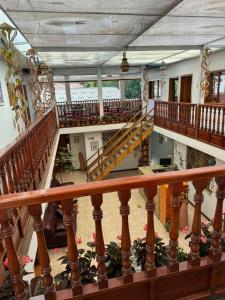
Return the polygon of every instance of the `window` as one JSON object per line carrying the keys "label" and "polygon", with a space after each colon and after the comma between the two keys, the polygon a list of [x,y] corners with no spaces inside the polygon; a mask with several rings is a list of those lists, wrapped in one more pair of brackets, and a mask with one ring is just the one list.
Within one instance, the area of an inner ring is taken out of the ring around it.
{"label": "window", "polygon": [[61,83],[54,83],[55,90],[56,102],[66,102],[67,100],[65,87],[65,83],[63,82],[59,82]]}
{"label": "window", "polygon": [[222,71],[212,72],[210,75],[210,95],[205,100],[205,102],[211,102],[221,103],[225,104],[225,72],[224,70]]}
{"label": "window", "polygon": [[161,96],[161,87],[160,80],[155,80],[157,81],[149,81],[149,99],[154,99],[156,100],[160,98]]}

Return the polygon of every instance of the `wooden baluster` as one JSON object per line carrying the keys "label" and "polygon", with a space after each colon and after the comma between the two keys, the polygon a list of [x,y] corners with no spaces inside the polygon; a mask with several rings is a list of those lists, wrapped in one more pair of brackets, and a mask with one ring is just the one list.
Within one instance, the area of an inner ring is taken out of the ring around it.
{"label": "wooden baluster", "polygon": [[193,185],[196,191],[194,198],[195,206],[195,207],[192,226],[192,231],[190,247],[190,253],[188,259],[188,263],[192,266],[199,266],[200,264],[200,253],[199,255],[200,244],[199,246],[201,231],[201,206],[204,198],[203,196],[203,192],[205,188],[206,188],[209,181],[209,179],[205,178],[201,179],[197,179],[193,181]]}
{"label": "wooden baluster", "polygon": [[146,257],[145,270],[147,274],[148,277],[152,277],[156,275],[155,259],[154,250],[155,237],[154,222],[154,203],[153,199],[154,197],[157,193],[157,186],[153,186],[145,189],[145,193],[147,198],[146,206],[147,214],[147,223],[146,244],[146,249],[147,253]]}
{"label": "wooden baluster", "polygon": [[[216,107],[214,107],[212,108],[213,112],[213,124],[212,133],[215,133],[216,131],[216,109],[217,111]],[[219,121],[218,122],[219,124]]]}
{"label": "wooden baluster", "polygon": [[221,116],[221,111],[222,113],[221,107],[218,107],[217,110],[218,114],[217,123],[217,129],[216,134],[218,134],[219,136],[220,132],[221,120],[222,119]]}
{"label": "wooden baluster", "polygon": [[12,180],[11,166],[10,164],[9,157],[6,163],[5,168],[7,173],[8,181],[9,192],[12,193],[14,193],[15,189],[14,188],[13,178]]}
{"label": "wooden baluster", "polygon": [[170,236],[169,247],[168,258],[168,262],[167,266],[171,272],[174,272],[179,270],[179,264],[177,258],[178,236],[179,238],[179,212],[180,204],[179,197],[181,192],[183,188],[183,184],[181,182],[177,183],[171,184],[169,186],[171,194],[170,205],[171,203],[171,218],[169,236]]}
{"label": "wooden baluster", "polygon": [[5,168],[4,163],[5,162],[1,163],[0,168],[0,177],[2,181],[3,193],[4,194],[8,194],[9,192],[9,190],[7,182]]}
{"label": "wooden baluster", "polygon": [[18,192],[19,192],[18,176],[16,162],[16,156],[14,151],[13,153],[11,162],[13,175],[14,183],[15,191]]}
{"label": "wooden baluster", "polygon": [[124,190],[126,191],[122,191],[118,192],[119,199],[121,203],[120,209],[120,213],[122,217],[122,232],[121,236],[122,236],[121,242],[122,254],[122,270],[124,281],[124,283],[128,283],[133,281],[133,276],[131,268],[130,253],[131,244],[130,237],[129,229],[128,216],[130,212],[128,202],[131,196],[131,194],[130,190]]}
{"label": "wooden baluster", "polygon": [[222,122],[221,133],[222,137],[224,135],[225,127],[224,129],[225,125],[225,109],[223,106],[222,111]]}
{"label": "wooden baluster", "polygon": [[204,128],[204,121],[206,125],[205,125],[207,129],[207,121],[208,107],[204,108],[203,106],[199,106],[200,110],[201,126],[201,130],[205,129]]}
{"label": "wooden baluster", "polygon": [[0,211],[0,217],[1,227],[2,237],[4,240],[7,258],[8,258],[8,264],[9,270],[11,274],[13,284],[13,288],[15,293],[15,298],[19,300],[19,299],[23,300],[28,299],[28,295],[26,295],[26,290],[25,285],[23,281],[21,272],[20,263],[17,256],[13,242],[12,237],[12,227],[9,222],[8,219],[8,215],[7,211]]}
{"label": "wooden baluster", "polygon": [[36,231],[38,246],[37,245],[38,249],[37,248],[38,253],[38,257],[41,268],[42,273],[44,277],[44,285],[45,291],[43,292],[51,298],[49,299],[54,299],[55,289],[54,285],[53,278],[51,275],[51,270],[50,261],[48,253],[44,234],[43,227],[43,222],[41,218],[42,212],[42,210],[41,205],[33,205],[28,207],[29,212],[30,214],[33,218],[34,222],[33,226],[35,233]]}
{"label": "wooden baluster", "polygon": [[209,107],[209,125],[208,132],[210,133],[211,132],[212,124],[212,109],[213,108]]}
{"label": "wooden baluster", "polygon": [[223,219],[222,221],[223,215],[223,203],[225,196],[225,178],[224,176],[222,177],[218,177],[215,179],[218,186],[217,195],[217,201],[215,213],[213,221],[213,226],[212,241],[211,246],[209,252],[209,258],[214,261],[220,260],[222,251],[221,246],[221,235],[222,225]]}
{"label": "wooden baluster", "polygon": [[92,204],[94,208],[93,212],[93,216],[95,223],[96,242],[95,243],[97,256],[98,268],[98,285],[100,289],[108,287],[108,283],[105,264],[105,251],[104,240],[102,230],[102,226],[101,221],[103,217],[103,212],[102,214],[101,206],[103,201],[102,194],[92,195],[91,198]]}
{"label": "wooden baluster", "polygon": [[73,208],[73,199],[68,199],[70,200],[65,200],[61,202],[63,213],[63,221],[66,229],[67,237],[68,258],[71,269],[71,284],[74,297],[75,296],[80,295],[83,293],[80,278],[79,268],[78,261],[78,251],[75,238],[75,223],[74,215]]}

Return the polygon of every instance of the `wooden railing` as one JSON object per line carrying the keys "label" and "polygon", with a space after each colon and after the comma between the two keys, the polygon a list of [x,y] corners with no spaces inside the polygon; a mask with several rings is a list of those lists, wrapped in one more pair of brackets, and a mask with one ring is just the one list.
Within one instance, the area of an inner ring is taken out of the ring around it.
{"label": "wooden railing", "polygon": [[93,167],[94,168],[103,164],[105,158],[109,155],[113,156],[115,152],[115,148],[126,138],[132,130],[141,125],[143,121],[146,121],[146,117],[152,115],[150,114],[154,111],[153,110],[149,111],[147,106],[145,106],[145,107],[137,112],[120,130],[116,131],[112,137],[101,147],[92,155],[88,158],[86,162],[87,170],[87,177],[89,181],[90,177],[90,176],[93,171]]}
{"label": "wooden railing", "polygon": [[[11,274],[17,299],[26,299],[26,290],[22,278],[20,264],[14,248],[7,210],[27,206],[34,221],[34,229],[37,234],[38,254],[44,280],[45,299],[75,299],[79,295],[87,299],[95,298],[100,300],[107,299],[149,299],[150,295],[152,300],[157,299],[169,300],[174,299],[205,299],[211,295],[225,293],[225,255],[221,249],[221,239],[223,204],[225,196],[225,167],[221,166],[169,172],[161,174],[138,176],[80,184],[49,189],[0,196],[0,222]],[[47,252],[43,229],[43,224],[41,216],[41,203],[61,201],[67,235],[68,247],[67,255],[71,268],[71,274],[72,288],[56,292],[51,272],[50,259]],[[81,285],[78,263],[78,251],[74,232],[72,206],[73,208],[73,198],[77,198],[90,195],[90,203],[93,207],[93,216],[95,224],[96,241],[95,245],[96,249],[98,266],[98,284]],[[101,208],[103,201],[103,194],[117,191],[121,210],[111,212],[119,217],[119,213],[122,221],[121,234],[122,262],[122,278],[107,279],[105,263],[104,228],[102,230],[102,220],[103,216]],[[135,214],[130,218],[129,202],[131,197],[131,190],[144,187],[147,198],[146,207],[147,219],[147,227],[146,236],[147,250],[145,271],[133,273],[131,267],[130,251],[131,247],[129,227],[129,219],[135,218]],[[156,268],[154,261],[155,234],[154,225],[154,208],[153,199],[157,192],[157,185],[168,184],[171,194],[171,215],[169,235],[169,244],[167,266]],[[178,263],[177,253],[179,237],[179,214],[180,202],[179,198],[182,187],[182,182],[191,181],[195,189],[195,205],[191,233],[190,253],[187,262]],[[211,178],[215,178],[218,187],[215,202],[215,212],[213,222],[213,235],[210,249],[207,257],[200,259],[201,213],[201,206],[204,198],[203,192]]]}
{"label": "wooden railing", "polygon": [[154,120],[154,124],[165,128],[208,143],[220,147],[225,147],[225,106],[211,105],[192,104],[182,103],[178,103],[159,101],[155,101]]}
{"label": "wooden railing", "polygon": [[29,128],[10,144],[0,151],[0,176],[2,184],[0,187],[0,193],[5,194],[32,190],[37,188],[47,161],[47,158],[50,153],[50,149],[57,127],[55,110],[51,109],[45,113],[43,117],[30,126]]}
{"label": "wooden railing", "polygon": [[104,100],[103,103],[104,116],[100,119],[100,108],[98,100],[77,101],[73,101],[70,103],[65,102],[57,103],[57,107],[60,127],[69,127],[84,126],[100,124],[109,124],[121,122],[126,122],[141,109],[141,99],[127,99],[123,100],[119,99]]}

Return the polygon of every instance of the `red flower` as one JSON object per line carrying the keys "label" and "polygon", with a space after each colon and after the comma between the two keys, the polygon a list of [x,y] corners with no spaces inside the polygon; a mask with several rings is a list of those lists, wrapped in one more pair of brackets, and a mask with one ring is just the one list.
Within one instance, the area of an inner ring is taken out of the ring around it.
{"label": "red flower", "polygon": [[205,244],[207,242],[206,237],[202,236],[201,235],[200,240],[201,242]]}
{"label": "red flower", "polygon": [[60,249],[58,248],[54,248],[53,251],[55,253],[59,253]]}
{"label": "red flower", "polygon": [[145,224],[143,228],[144,231],[147,231],[147,224]]}
{"label": "red flower", "polygon": [[182,231],[182,233],[186,234],[189,233],[189,229],[187,225]]}
{"label": "red flower", "polygon": [[117,235],[117,239],[121,241],[122,240],[122,236],[121,235]]}
{"label": "red flower", "polygon": [[29,257],[31,256],[23,256],[22,259],[22,264],[25,265],[33,261],[34,260]]}
{"label": "red flower", "polygon": [[158,236],[158,232],[155,232],[155,238],[159,237]]}
{"label": "red flower", "polygon": [[6,268],[8,268],[9,264],[8,263],[8,259],[7,257],[4,261],[4,263],[3,263]]}
{"label": "red flower", "polygon": [[81,244],[83,242],[81,238],[81,237],[77,238],[76,237],[76,242],[77,244]]}
{"label": "red flower", "polygon": [[94,231],[92,234],[93,242],[96,242],[96,233]]}

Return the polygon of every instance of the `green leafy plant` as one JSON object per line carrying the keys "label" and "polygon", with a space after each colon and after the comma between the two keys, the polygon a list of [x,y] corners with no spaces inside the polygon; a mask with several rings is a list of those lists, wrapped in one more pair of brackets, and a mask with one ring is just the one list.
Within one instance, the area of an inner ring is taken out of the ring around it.
{"label": "green leafy plant", "polygon": [[55,172],[59,172],[61,181],[62,181],[61,174],[64,171],[73,171],[74,169],[72,162],[73,160],[73,156],[72,154],[67,148],[63,147],[59,147],[57,151],[57,152],[54,164],[54,168]]}

